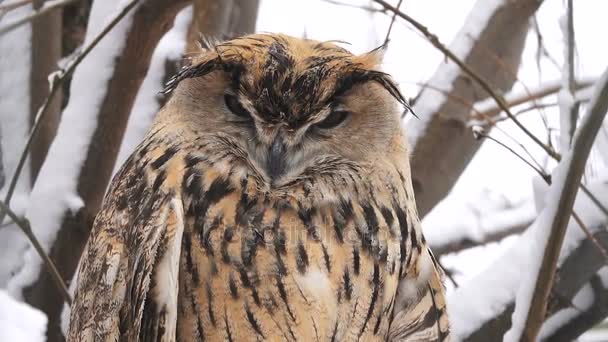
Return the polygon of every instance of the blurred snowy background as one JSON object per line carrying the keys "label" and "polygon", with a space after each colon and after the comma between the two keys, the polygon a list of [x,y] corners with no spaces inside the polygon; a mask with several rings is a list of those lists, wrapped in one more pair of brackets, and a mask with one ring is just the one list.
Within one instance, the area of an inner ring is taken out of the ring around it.
{"label": "blurred snowy background", "polygon": [[[523,280],[536,273],[544,247],[542,230],[548,231],[550,219],[536,220],[559,197],[559,189],[551,189],[533,167],[550,176],[558,163],[499,109],[477,85],[417,30],[376,1],[260,0],[256,18],[256,1],[195,1],[194,9],[185,1],[148,1],[160,11],[151,18],[172,24],[176,12],[175,26],[166,34],[157,22],[141,22],[136,5],[78,65],[71,79],[58,73],[62,83],[44,118],[51,138],[35,140],[31,152],[45,150],[27,161],[6,201],[37,108],[44,103],[47,75],[58,64],[68,70],[75,54],[86,50],[101,31],[133,1],[105,0],[85,1],[36,1],[0,0],[0,129],[2,160],[2,196],[16,214],[28,219],[43,248],[57,262],[63,277],[70,280],[80,249],[109,177],[141,138],[160,103],[157,93],[184,52],[193,51],[193,30],[214,37],[241,31],[278,32],[318,40],[342,40],[353,53],[363,53],[384,44],[391,26],[388,48],[384,58],[384,70],[394,76],[406,96],[411,98],[419,120],[411,116],[403,123],[413,148],[413,176],[425,174],[417,191],[425,233],[450,277],[446,281],[456,340],[481,341],[499,340],[509,328],[516,296],[518,300],[513,318],[518,323],[530,297],[525,295]],[[593,87],[608,65],[608,45],[601,43],[608,26],[608,1],[575,1],[573,8],[575,94],[568,94],[567,0],[393,0],[388,3],[422,24],[476,71],[503,97],[526,129],[548,147],[565,156],[570,150],[567,129],[583,122],[592,102]],[[608,202],[608,124],[603,121],[586,164],[583,180],[594,197],[579,193],[575,208],[581,222],[571,219],[558,263],[558,278],[565,286],[553,290],[548,319],[539,332],[542,339],[568,340],[608,317],[608,280],[602,246],[608,246],[606,206]],[[57,340],[62,297],[26,237],[8,216],[0,227],[0,341],[39,341],[45,339],[47,316],[23,302],[31,304],[49,315],[49,340]],[[56,5],[65,13],[48,12],[57,18],[14,26],[33,12],[32,6],[44,8]],[[65,38],[54,50],[35,47],[41,40],[52,45],[40,29]],[[580,341],[608,341],[600,326],[580,337]],[[146,43],[132,47],[132,32],[150,28]],[[575,102],[580,102],[579,119],[570,121],[562,114]],[[119,94],[132,99],[120,102],[112,113],[103,105]],[[142,85],[122,88],[117,82],[145,75]],[[134,62],[146,64],[137,76],[127,74]],[[492,138],[473,139],[473,126]],[[63,31],[53,24],[63,19]],[[595,237],[589,240],[582,226]],[[554,184],[564,179],[554,174]],[[434,117],[444,120],[434,126]],[[147,59],[152,59],[146,75]],[[468,60],[470,50],[477,54]],[[47,61],[54,52],[56,60]],[[519,48],[517,35],[524,44]]]}

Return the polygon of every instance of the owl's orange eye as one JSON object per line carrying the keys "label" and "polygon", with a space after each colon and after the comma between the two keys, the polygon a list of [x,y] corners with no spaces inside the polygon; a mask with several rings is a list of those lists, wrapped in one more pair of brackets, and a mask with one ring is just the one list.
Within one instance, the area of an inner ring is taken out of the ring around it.
{"label": "owl's orange eye", "polygon": [[336,127],[342,123],[350,116],[350,112],[342,110],[335,110],[330,113],[324,120],[316,124],[315,123],[315,127],[322,129],[330,129]]}
{"label": "owl's orange eye", "polygon": [[227,108],[234,114],[242,118],[247,120],[251,119],[251,115],[250,114],[243,106],[237,98],[236,96],[229,94],[225,94],[224,97],[225,103]]}

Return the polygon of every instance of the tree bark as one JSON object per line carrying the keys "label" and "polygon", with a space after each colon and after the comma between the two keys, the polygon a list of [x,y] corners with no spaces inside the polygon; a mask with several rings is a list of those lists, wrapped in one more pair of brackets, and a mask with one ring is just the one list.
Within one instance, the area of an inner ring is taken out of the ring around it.
{"label": "tree bark", "polygon": [[220,1],[198,0],[194,0],[194,12],[193,21],[188,32],[188,43],[186,52],[198,51],[197,45],[201,34],[206,38],[215,39],[223,39],[241,35],[247,33],[251,33],[255,30],[255,26],[259,4],[259,0],[226,0]]}
{"label": "tree bark", "polygon": [[[428,118],[424,117],[419,120],[413,119],[408,122],[406,131],[421,131],[412,147],[412,179],[420,216],[424,217],[433,207],[447,195],[481,145],[481,141],[475,140],[468,125],[470,106],[449,99],[458,98],[473,104],[488,97],[487,93],[474,83],[460,70],[448,94],[433,113],[428,113]],[[520,64],[530,18],[543,2],[535,0],[516,0],[504,2],[493,14],[466,56],[458,56],[495,89],[505,92],[510,89],[516,80],[516,74]],[[417,104],[432,101],[434,89],[423,89],[416,101]],[[455,67],[442,65],[435,74],[440,76],[443,67]],[[475,39],[472,37],[464,36],[459,39]],[[467,43],[462,41],[457,44]]]}
{"label": "tree bark", "polygon": [[[32,21],[32,38],[30,83],[31,87],[30,108],[30,123],[34,123],[37,111],[49,94],[48,75],[57,69],[57,63],[61,57],[62,53],[62,9],[58,8],[42,16],[38,17]],[[30,176],[33,185],[51,144],[55,136],[59,124],[62,98],[61,91],[53,98],[44,121],[32,143],[30,158]],[[33,0],[33,9],[39,9],[44,4],[45,0]]]}

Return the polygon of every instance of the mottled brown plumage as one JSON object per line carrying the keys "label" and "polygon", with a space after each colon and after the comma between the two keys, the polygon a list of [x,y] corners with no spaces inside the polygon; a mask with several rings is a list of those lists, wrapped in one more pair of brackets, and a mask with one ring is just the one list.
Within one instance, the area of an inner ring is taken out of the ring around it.
{"label": "mottled brown plumage", "polygon": [[400,126],[399,102],[406,104],[390,77],[378,70],[381,51],[355,56],[336,45],[278,35],[252,35],[222,43],[198,56],[168,84],[173,96],[159,114],[151,131],[115,177],[82,258],[68,336],[69,341],[115,340],[134,341],[251,341],[255,340],[300,341],[449,340],[449,335],[441,273],[424,240],[416,210],[405,142]]}

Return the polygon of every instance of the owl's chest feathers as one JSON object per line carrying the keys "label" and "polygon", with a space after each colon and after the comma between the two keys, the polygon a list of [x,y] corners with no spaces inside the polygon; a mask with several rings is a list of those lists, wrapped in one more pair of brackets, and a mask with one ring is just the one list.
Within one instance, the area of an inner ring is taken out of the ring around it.
{"label": "owl's chest feathers", "polygon": [[[180,302],[185,316],[195,315],[206,329],[202,334],[209,337],[240,333],[245,341],[253,336],[261,337],[294,335],[348,340],[364,336],[381,338],[386,332],[403,263],[414,253],[418,238],[410,232],[413,222],[404,203],[402,189],[384,189],[384,193],[373,196],[373,188],[361,185],[355,193],[330,203],[325,198],[317,202],[312,195],[307,202],[303,193],[288,199],[271,197],[257,191],[257,187],[244,178],[237,181],[233,178],[221,176],[215,169],[186,172],[183,185],[184,219],[185,226],[180,265]],[[237,329],[231,322],[249,322]]]}

